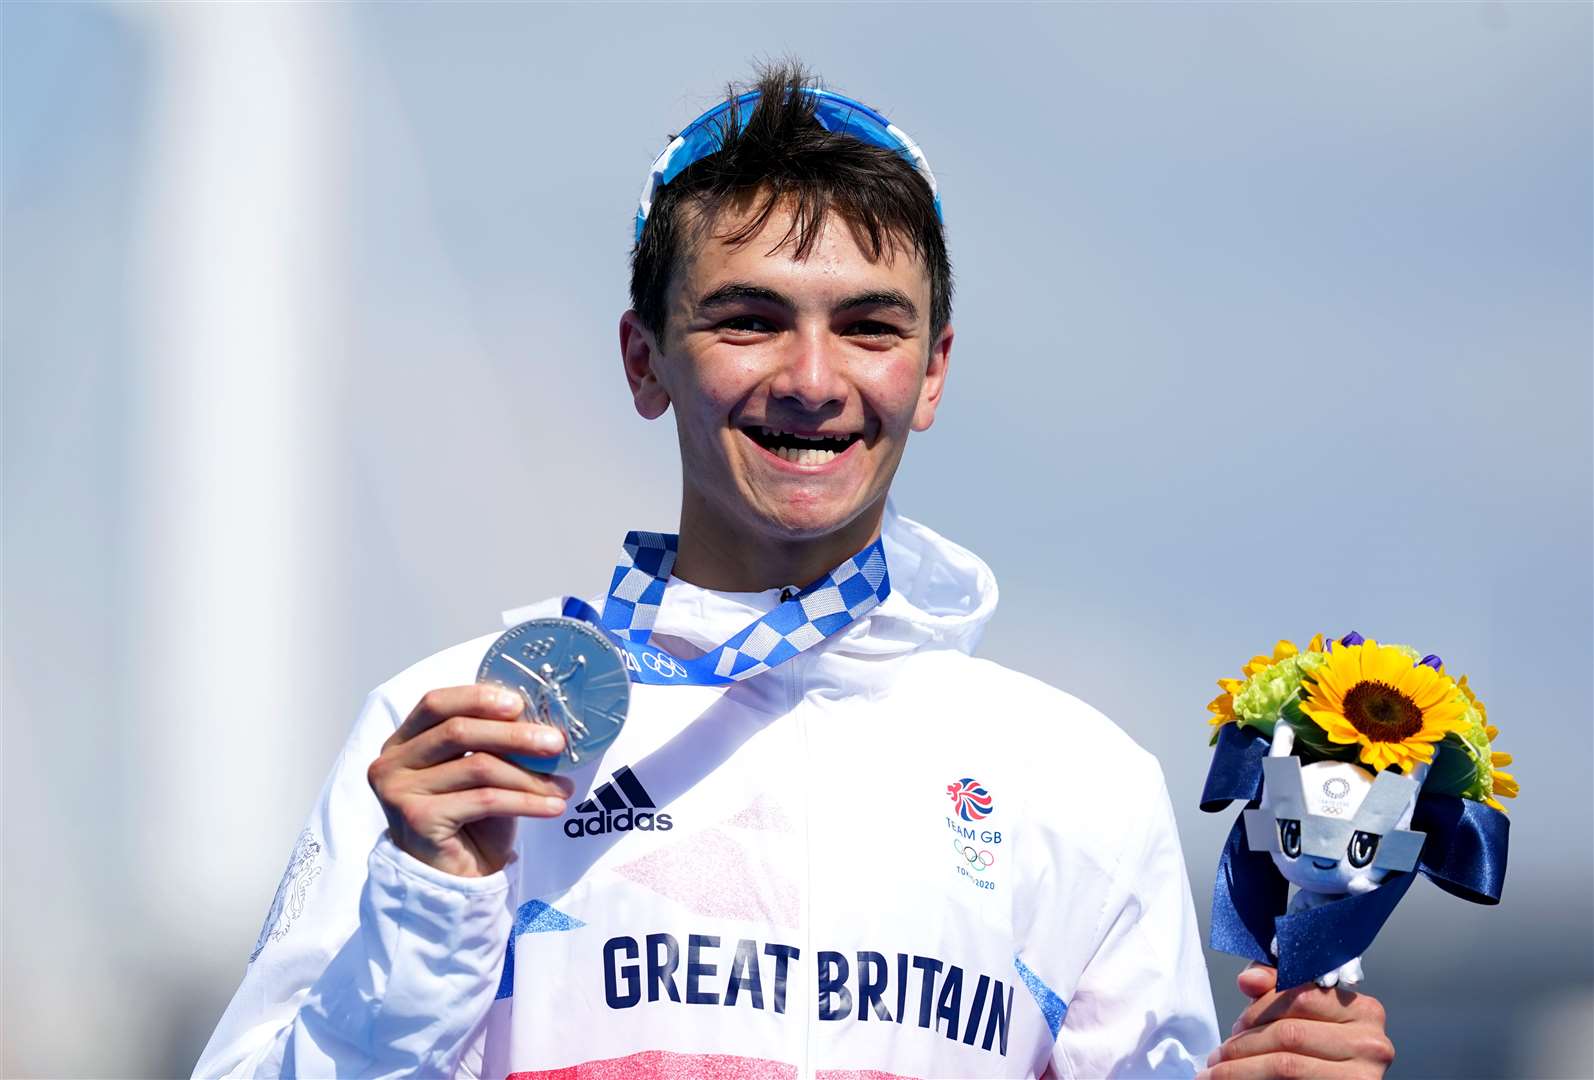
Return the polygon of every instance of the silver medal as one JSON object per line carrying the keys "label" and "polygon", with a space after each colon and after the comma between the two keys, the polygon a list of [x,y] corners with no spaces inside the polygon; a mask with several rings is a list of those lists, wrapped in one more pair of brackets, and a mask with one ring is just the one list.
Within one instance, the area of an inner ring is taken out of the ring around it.
{"label": "silver medal", "polygon": [[518,765],[540,772],[559,772],[581,767],[614,741],[626,718],[631,686],[620,651],[598,630],[586,622],[565,618],[540,618],[521,623],[502,634],[488,650],[478,670],[476,682],[501,685],[519,693],[526,704],[521,719],[558,727],[565,735],[566,749],[557,757],[510,756]]}

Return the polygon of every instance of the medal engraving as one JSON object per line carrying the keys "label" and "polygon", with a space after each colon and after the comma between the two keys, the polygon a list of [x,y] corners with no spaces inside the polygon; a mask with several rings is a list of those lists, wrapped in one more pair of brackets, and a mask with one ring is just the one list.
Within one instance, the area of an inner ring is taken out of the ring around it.
{"label": "medal engraving", "polygon": [[563,732],[567,748],[557,757],[510,756],[518,765],[544,773],[579,768],[613,742],[625,720],[631,687],[621,654],[600,632],[584,622],[562,618],[543,618],[523,623],[502,634],[488,650],[477,673],[477,683],[493,683],[516,691],[526,703],[521,720],[554,726]]}

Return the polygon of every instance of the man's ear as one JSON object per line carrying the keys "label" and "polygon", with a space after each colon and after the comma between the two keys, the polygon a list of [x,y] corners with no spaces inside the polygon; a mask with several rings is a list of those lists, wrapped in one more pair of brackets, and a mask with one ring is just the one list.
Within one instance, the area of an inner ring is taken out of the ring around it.
{"label": "man's ear", "polygon": [[634,310],[628,310],[622,315],[619,325],[619,336],[623,366],[637,412],[645,419],[656,419],[667,411],[670,401],[668,393],[659,378],[658,366],[661,356],[654,334],[643,323]]}
{"label": "man's ear", "polygon": [[924,431],[931,427],[946,381],[954,333],[953,326],[947,324],[931,347],[924,381],[920,391],[912,422],[912,431]]}

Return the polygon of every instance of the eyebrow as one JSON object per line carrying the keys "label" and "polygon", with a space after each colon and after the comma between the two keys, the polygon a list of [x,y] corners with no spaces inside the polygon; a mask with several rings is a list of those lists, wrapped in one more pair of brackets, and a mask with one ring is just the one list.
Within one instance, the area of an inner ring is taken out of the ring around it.
{"label": "eyebrow", "polygon": [[[791,310],[797,308],[790,298],[774,289],[745,282],[729,282],[707,294],[698,301],[697,307],[700,311],[747,301],[758,301]],[[916,305],[901,291],[893,289],[867,291],[844,298],[832,311],[838,313],[859,308],[893,308],[910,320],[917,320],[919,313]]]}
{"label": "eyebrow", "polygon": [[796,307],[789,299],[782,294],[772,289],[743,282],[732,282],[721,286],[700,299],[697,306],[700,310],[745,301],[759,301],[787,308]]}
{"label": "eyebrow", "polygon": [[862,307],[875,308],[883,307],[895,309],[910,320],[917,320],[919,314],[916,305],[901,291],[893,289],[866,292],[849,297],[837,306],[836,311],[840,312]]}

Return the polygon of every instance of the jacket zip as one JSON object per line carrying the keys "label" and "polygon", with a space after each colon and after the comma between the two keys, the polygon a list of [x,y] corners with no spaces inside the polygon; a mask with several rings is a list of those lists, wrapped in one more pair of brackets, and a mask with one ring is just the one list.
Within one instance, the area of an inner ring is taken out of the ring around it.
{"label": "jacket zip", "polygon": [[[813,938],[812,811],[811,786],[805,779],[813,775],[808,720],[805,710],[798,709],[803,697],[803,689],[799,669],[809,660],[809,656],[798,656],[784,666],[789,711],[797,711],[802,754],[799,787],[802,793],[802,851],[803,859],[802,882],[803,955],[809,968],[814,967]],[[803,1051],[800,1077],[809,1080],[814,1076],[814,1053],[816,1002],[805,997],[806,1011],[803,1022]],[[806,979],[805,995],[812,994],[817,984],[815,977]]]}

